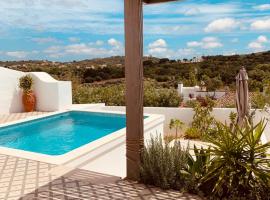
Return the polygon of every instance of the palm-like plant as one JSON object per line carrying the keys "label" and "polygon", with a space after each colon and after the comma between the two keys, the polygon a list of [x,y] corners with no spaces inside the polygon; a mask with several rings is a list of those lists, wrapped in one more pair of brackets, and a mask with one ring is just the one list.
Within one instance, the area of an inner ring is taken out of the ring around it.
{"label": "palm-like plant", "polygon": [[263,121],[254,126],[249,124],[247,119],[245,125],[241,128],[236,125],[232,128],[221,123],[217,124],[217,130],[216,137],[209,137],[206,139],[214,145],[210,150],[211,159],[209,163],[209,167],[205,176],[201,180],[201,187],[207,186],[212,194],[220,199],[225,197],[231,199],[240,197],[246,199],[265,199],[270,193],[270,176],[269,159],[267,155],[267,152],[270,146],[270,143],[262,144],[260,143],[262,134],[265,129],[265,125]]}
{"label": "palm-like plant", "polygon": [[175,138],[179,137],[178,136],[178,131],[182,129],[183,129],[184,125],[184,123],[178,119],[171,119],[169,126],[170,129],[175,129]]}

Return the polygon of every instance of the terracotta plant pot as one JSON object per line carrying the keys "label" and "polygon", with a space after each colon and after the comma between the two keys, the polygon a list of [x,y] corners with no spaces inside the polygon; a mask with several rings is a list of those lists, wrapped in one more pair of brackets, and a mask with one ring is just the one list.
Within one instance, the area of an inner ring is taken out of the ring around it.
{"label": "terracotta plant pot", "polygon": [[33,112],[35,110],[36,102],[36,98],[33,92],[34,91],[30,91],[28,92],[24,92],[22,96],[22,100],[25,112]]}

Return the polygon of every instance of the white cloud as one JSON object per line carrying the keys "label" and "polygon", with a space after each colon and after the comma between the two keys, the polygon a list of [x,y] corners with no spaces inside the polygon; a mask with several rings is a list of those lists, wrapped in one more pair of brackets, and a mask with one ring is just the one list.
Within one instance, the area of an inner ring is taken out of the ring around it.
{"label": "white cloud", "polygon": [[21,59],[27,57],[28,53],[29,52],[21,51],[11,51],[4,53],[8,56],[13,57],[19,59]]}
{"label": "white cloud", "polygon": [[43,38],[34,38],[31,40],[39,44],[50,43],[55,43],[59,42],[56,38],[50,37],[47,37]]}
{"label": "white cloud", "polygon": [[149,50],[148,51],[149,54],[157,57],[171,57],[172,51],[167,48],[167,42],[163,39],[159,39],[153,42],[148,45]]}
{"label": "white cloud", "polygon": [[263,35],[260,35],[256,40],[251,42],[248,44],[248,48],[253,50],[255,52],[261,51],[265,50],[266,46],[265,48],[265,44],[269,43],[269,41],[267,37]]}
{"label": "white cloud", "polygon": [[270,4],[260,4],[262,5],[255,6],[253,7],[257,10],[263,11],[270,10]]}
{"label": "white cloud", "polygon": [[123,49],[123,46],[121,42],[113,38],[112,38],[108,40],[108,44],[114,48],[115,49],[119,50]]}
{"label": "white cloud", "polygon": [[103,57],[118,55],[123,55],[124,48],[121,42],[117,40],[112,38],[113,39],[108,40],[109,49],[102,46],[101,41],[97,41],[94,43],[88,43],[90,44],[83,43],[79,43],[71,44],[63,46],[52,46],[43,51],[48,56],[54,58],[58,58],[66,56],[75,56],[73,55],[88,57],[86,58]]}
{"label": "white cloud", "polygon": [[188,47],[199,47],[203,44],[201,42],[193,41],[189,42],[187,44]]}
{"label": "white cloud", "polygon": [[207,25],[208,26],[204,29],[205,31],[206,32],[227,32],[232,30],[238,27],[239,25],[239,24],[235,19],[231,18],[221,18],[223,19],[218,19],[213,21]]}
{"label": "white cloud", "polygon": [[190,47],[195,47],[193,48],[199,47],[205,49],[210,49],[219,48],[223,46],[223,45],[219,40],[218,38],[214,37],[206,37],[204,38],[200,41],[191,41],[187,43],[187,46]]}
{"label": "white cloud", "polygon": [[155,41],[154,42],[149,44],[149,48],[166,48],[167,46],[167,44],[165,40],[163,39],[159,39]]}
{"label": "white cloud", "polygon": [[270,30],[270,18],[266,19],[257,20],[251,23],[251,29],[253,30],[257,30],[261,31],[266,30]]}
{"label": "white cloud", "polygon": [[261,43],[257,42],[253,42],[249,43],[248,47],[251,49],[256,50],[262,50],[263,49],[263,45]]}
{"label": "white cloud", "polygon": [[268,38],[265,36],[264,35],[260,35],[257,39],[258,42],[263,43],[267,43],[268,42]]}

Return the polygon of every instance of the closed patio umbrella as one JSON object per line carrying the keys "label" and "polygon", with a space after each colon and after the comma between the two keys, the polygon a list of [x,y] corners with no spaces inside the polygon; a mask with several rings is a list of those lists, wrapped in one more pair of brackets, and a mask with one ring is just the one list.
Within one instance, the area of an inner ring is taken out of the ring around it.
{"label": "closed patio umbrella", "polygon": [[245,117],[247,117],[249,114],[249,110],[250,108],[249,103],[249,99],[248,80],[248,75],[244,67],[242,67],[236,77],[236,103],[238,116],[237,121],[239,125],[241,125]]}

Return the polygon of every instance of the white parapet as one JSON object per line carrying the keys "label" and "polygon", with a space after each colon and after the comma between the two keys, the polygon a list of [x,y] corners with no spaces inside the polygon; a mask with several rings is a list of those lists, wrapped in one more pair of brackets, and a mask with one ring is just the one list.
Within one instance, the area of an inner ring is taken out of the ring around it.
{"label": "white parapet", "polygon": [[[57,111],[71,108],[72,104],[72,91],[71,82],[67,81],[58,81],[53,78],[48,74],[43,72],[34,72],[30,73],[34,80],[34,87],[33,89],[37,99],[36,111]],[[12,113],[23,112],[22,97],[22,93],[18,86],[20,77],[26,75],[26,73],[1,67],[0,68],[0,114],[5,114]]]}
{"label": "white parapet", "polygon": [[0,114],[5,114],[15,112],[20,112],[23,110],[21,98],[21,92],[18,86],[19,84],[19,78],[25,74],[22,72],[0,67]]}
{"label": "white parapet", "polygon": [[48,112],[52,111],[56,111],[70,108],[72,104],[72,89],[71,82],[69,81],[58,81],[53,78],[48,74],[44,72],[31,72],[30,74],[32,77],[34,81],[34,91],[37,99],[37,103],[36,108],[39,111],[44,111]]}

